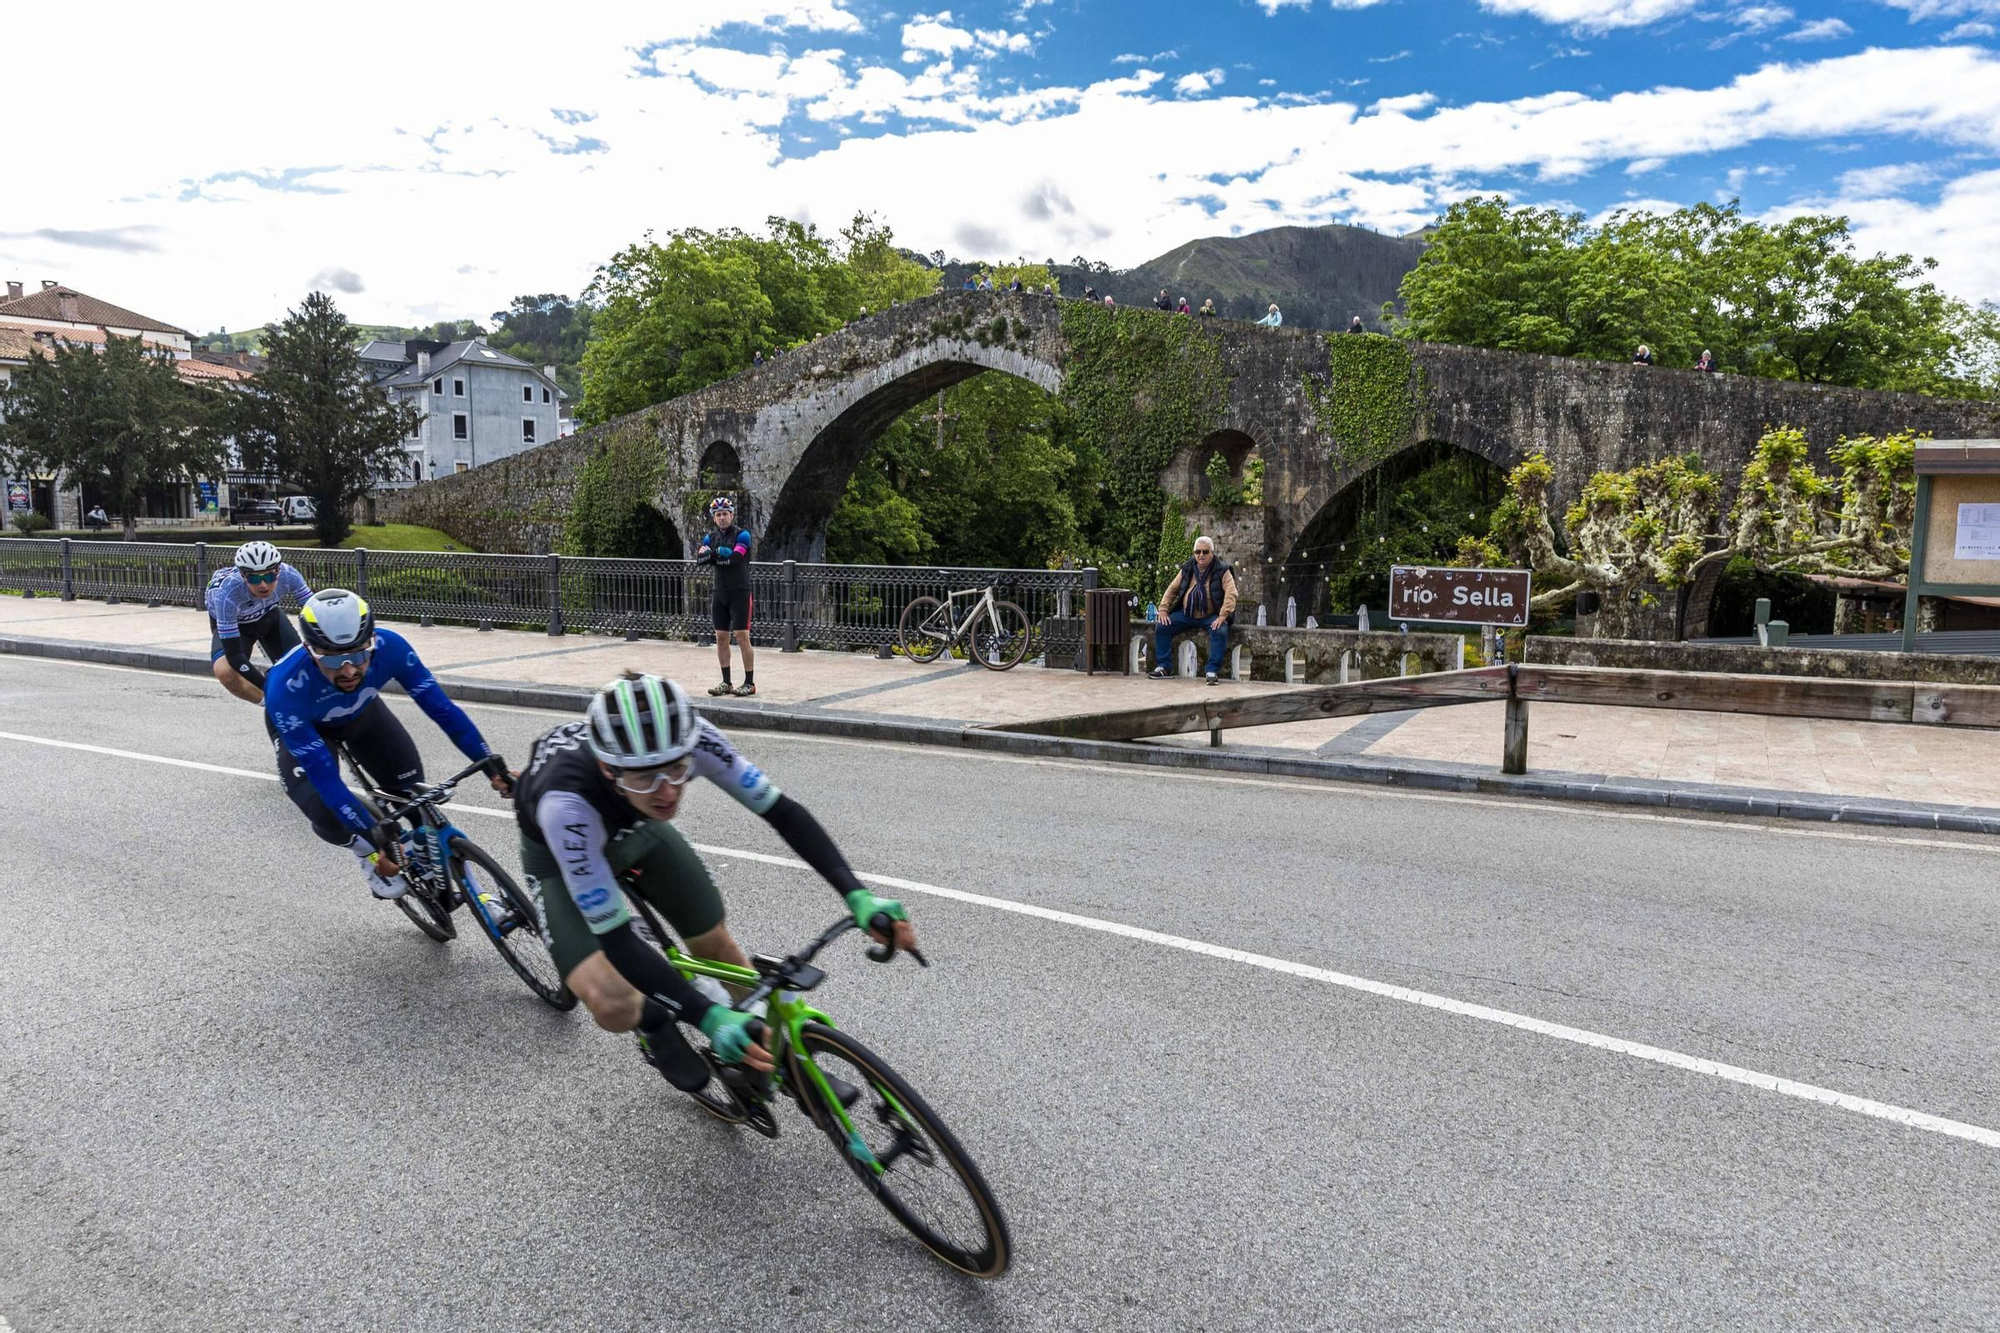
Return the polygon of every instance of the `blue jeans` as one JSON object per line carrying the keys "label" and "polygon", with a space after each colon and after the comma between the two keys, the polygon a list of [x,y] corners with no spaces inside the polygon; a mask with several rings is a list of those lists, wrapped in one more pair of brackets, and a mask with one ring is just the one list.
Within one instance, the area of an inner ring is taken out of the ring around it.
{"label": "blue jeans", "polygon": [[1199,617],[1191,616],[1184,611],[1175,611],[1165,620],[1156,624],[1154,632],[1154,665],[1174,668],[1171,656],[1173,638],[1177,634],[1191,630],[1206,630],[1209,640],[1209,650],[1205,674],[1219,675],[1227,649],[1229,630],[1227,623],[1218,629],[1207,628],[1215,616]]}

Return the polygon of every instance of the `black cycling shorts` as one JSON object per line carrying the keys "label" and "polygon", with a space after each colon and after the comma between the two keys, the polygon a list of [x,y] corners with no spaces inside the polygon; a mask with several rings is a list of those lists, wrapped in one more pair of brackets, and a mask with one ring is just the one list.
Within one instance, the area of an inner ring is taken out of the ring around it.
{"label": "black cycling shorts", "polygon": [[750,590],[746,587],[732,590],[717,589],[714,594],[712,605],[714,628],[719,631],[748,631],[751,626],[753,596]]}
{"label": "black cycling shorts", "polygon": [[[410,793],[420,788],[424,779],[421,758],[413,739],[379,696],[346,723],[318,725],[319,734],[331,748],[343,744],[378,789],[393,793]],[[279,772],[287,796],[309,819],[317,836],[329,843],[346,847],[354,833],[326,806],[296,758],[285,748],[267,714],[266,727],[272,739]]]}
{"label": "black cycling shorts", "polygon": [[[281,608],[274,608],[255,621],[239,622],[239,638],[246,643],[245,652],[247,657],[250,645],[261,646],[270,662],[274,664],[287,652],[301,642],[286,613]],[[215,617],[211,614],[209,618],[211,629],[211,662],[225,658],[231,641],[224,641],[218,633]]]}

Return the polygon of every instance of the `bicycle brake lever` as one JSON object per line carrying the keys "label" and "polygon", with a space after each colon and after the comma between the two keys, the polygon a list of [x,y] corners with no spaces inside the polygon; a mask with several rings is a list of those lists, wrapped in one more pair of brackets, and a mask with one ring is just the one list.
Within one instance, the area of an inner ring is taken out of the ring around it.
{"label": "bicycle brake lever", "polygon": [[[884,912],[879,912],[870,918],[869,930],[881,932],[889,937],[889,943],[872,945],[866,949],[866,955],[870,960],[880,963],[886,963],[892,960],[897,950],[893,940],[894,920]],[[925,969],[930,965],[921,952],[913,947],[904,950]]]}

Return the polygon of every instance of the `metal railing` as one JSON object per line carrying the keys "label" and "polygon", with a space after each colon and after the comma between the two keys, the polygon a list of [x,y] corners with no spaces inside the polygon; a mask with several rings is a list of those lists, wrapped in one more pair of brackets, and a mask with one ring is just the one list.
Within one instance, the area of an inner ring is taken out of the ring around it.
{"label": "metal railing", "polygon": [[[577,631],[705,640],[712,638],[713,570],[693,561],[299,548],[279,548],[314,588],[345,586],[360,592],[385,619],[544,630],[553,635]],[[751,564],[753,642],[795,650],[810,647],[849,649],[893,645],[902,611],[914,599],[994,585],[998,597],[1019,604],[1048,647],[1068,650],[1081,643],[1082,592],[1097,585],[1097,569],[1037,570],[809,564],[787,561]],[[136,600],[200,607],[209,575],[231,559],[231,545],[0,538],[0,589],[77,598]]]}

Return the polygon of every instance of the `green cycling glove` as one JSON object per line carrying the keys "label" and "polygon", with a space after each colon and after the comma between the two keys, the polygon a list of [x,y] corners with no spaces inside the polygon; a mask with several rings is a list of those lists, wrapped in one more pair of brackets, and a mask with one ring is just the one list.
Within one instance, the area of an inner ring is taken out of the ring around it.
{"label": "green cycling glove", "polygon": [[725,1004],[713,1003],[699,1023],[699,1029],[709,1040],[717,1056],[727,1064],[739,1063],[755,1040],[749,1026],[758,1021],[755,1015],[736,1010]]}
{"label": "green cycling glove", "polygon": [[869,922],[876,913],[884,913],[895,921],[908,921],[908,916],[900,901],[879,898],[863,888],[854,890],[845,895],[845,899],[851,910],[858,926],[865,932],[870,929]]}

